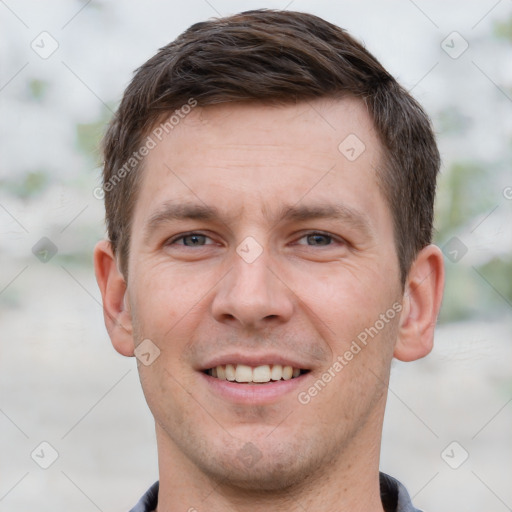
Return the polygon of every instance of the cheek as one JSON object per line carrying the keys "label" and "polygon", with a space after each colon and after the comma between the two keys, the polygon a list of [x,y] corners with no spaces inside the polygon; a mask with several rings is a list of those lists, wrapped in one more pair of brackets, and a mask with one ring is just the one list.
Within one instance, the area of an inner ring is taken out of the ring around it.
{"label": "cheek", "polygon": [[135,284],[130,291],[134,301],[134,316],[140,328],[148,338],[151,334],[156,336],[171,335],[172,330],[181,330],[192,320],[201,308],[201,303],[208,291],[212,289],[209,277],[203,273],[193,272],[186,270],[181,270],[162,265],[158,265],[150,269],[142,269],[139,276],[134,276],[133,280]]}
{"label": "cheek", "polygon": [[369,273],[359,268],[354,268],[348,265],[330,272],[296,272],[294,276],[290,273],[285,277],[295,284],[290,286],[300,300],[305,306],[304,311],[313,313],[310,318],[316,319],[317,326],[323,324],[327,338],[332,340],[333,345],[339,345],[340,350],[363,330],[371,326],[379,319],[379,315],[391,307],[395,296],[390,290],[389,281],[384,279],[381,273]]}

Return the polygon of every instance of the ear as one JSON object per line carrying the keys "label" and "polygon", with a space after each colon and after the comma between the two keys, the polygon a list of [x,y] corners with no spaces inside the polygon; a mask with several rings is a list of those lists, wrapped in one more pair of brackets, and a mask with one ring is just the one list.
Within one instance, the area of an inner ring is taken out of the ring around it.
{"label": "ear", "polygon": [[125,356],[134,356],[134,346],[131,315],[127,301],[125,297],[127,286],[126,282],[118,267],[110,242],[104,240],[97,243],[94,252],[94,263],[96,278],[98,284],[102,295],[104,318],[106,327],[112,343],[115,349],[121,354]]}
{"label": "ear", "polygon": [[401,313],[398,337],[393,356],[402,361],[413,361],[424,357],[432,350],[433,344],[434,331],[442,299],[444,284],[444,262],[441,250],[437,246],[428,245],[419,252],[411,267],[405,284],[403,302],[403,309]]}

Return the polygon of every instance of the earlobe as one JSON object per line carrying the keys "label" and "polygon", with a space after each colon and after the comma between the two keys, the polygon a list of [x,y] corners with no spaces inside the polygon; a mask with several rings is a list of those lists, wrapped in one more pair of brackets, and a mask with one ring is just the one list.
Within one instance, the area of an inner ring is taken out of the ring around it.
{"label": "earlobe", "polygon": [[397,342],[395,346],[394,357],[402,361],[411,361],[419,359],[427,355],[432,350],[435,325],[441,304],[444,285],[444,265],[442,253],[436,245],[429,245],[422,249],[411,266],[406,283],[405,288]]}
{"label": "earlobe", "polygon": [[105,324],[113,345],[116,350],[121,354],[127,356],[134,356],[134,347],[131,314],[126,294],[127,288],[126,282],[118,267],[110,242],[104,240],[97,243],[94,252],[94,262],[96,278],[102,297]]}

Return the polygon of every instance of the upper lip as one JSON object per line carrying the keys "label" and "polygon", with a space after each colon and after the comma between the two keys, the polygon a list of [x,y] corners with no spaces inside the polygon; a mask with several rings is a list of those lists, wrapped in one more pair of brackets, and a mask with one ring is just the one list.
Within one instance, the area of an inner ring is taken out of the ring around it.
{"label": "upper lip", "polygon": [[285,356],[282,354],[272,354],[268,353],[264,354],[253,354],[231,353],[232,354],[219,355],[207,361],[198,368],[203,371],[223,365],[232,364],[242,364],[253,367],[265,365],[276,365],[289,366],[300,369],[306,370],[311,369],[307,364],[291,357]]}

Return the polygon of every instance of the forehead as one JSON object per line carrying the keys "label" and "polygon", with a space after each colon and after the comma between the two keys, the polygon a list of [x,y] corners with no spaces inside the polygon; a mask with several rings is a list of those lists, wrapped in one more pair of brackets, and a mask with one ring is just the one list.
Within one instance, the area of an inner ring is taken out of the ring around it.
{"label": "forehead", "polygon": [[240,219],[245,214],[266,218],[283,211],[283,206],[307,201],[333,203],[367,212],[370,217],[387,216],[378,185],[376,171],[382,160],[381,146],[370,117],[363,103],[355,98],[333,99],[324,98],[283,106],[274,106],[251,103],[225,104],[193,109],[167,132],[154,139],[156,144],[145,159],[141,186],[135,212],[135,224],[141,215],[147,219],[169,201],[189,203],[193,200],[215,208],[233,219]]}
{"label": "forehead", "polygon": [[[352,163],[361,155],[366,162],[376,160],[381,148],[371,119],[362,101],[352,97],[342,99],[324,98],[280,106],[249,102],[239,102],[202,107],[198,107],[179,120],[174,116],[175,125],[162,136],[161,151],[152,152],[148,158],[149,162],[161,156],[167,146],[172,145],[172,157],[175,162],[184,159],[191,161],[196,157],[201,158],[207,149],[214,156],[216,151],[222,151],[222,157],[229,157],[229,149],[236,149],[238,155],[253,159],[260,156],[253,164],[280,165],[291,156],[286,150],[291,150],[302,158],[306,157],[307,161],[323,157],[333,160],[342,155]],[[196,139],[195,151],[191,154],[189,145],[179,143],[191,137]]]}

